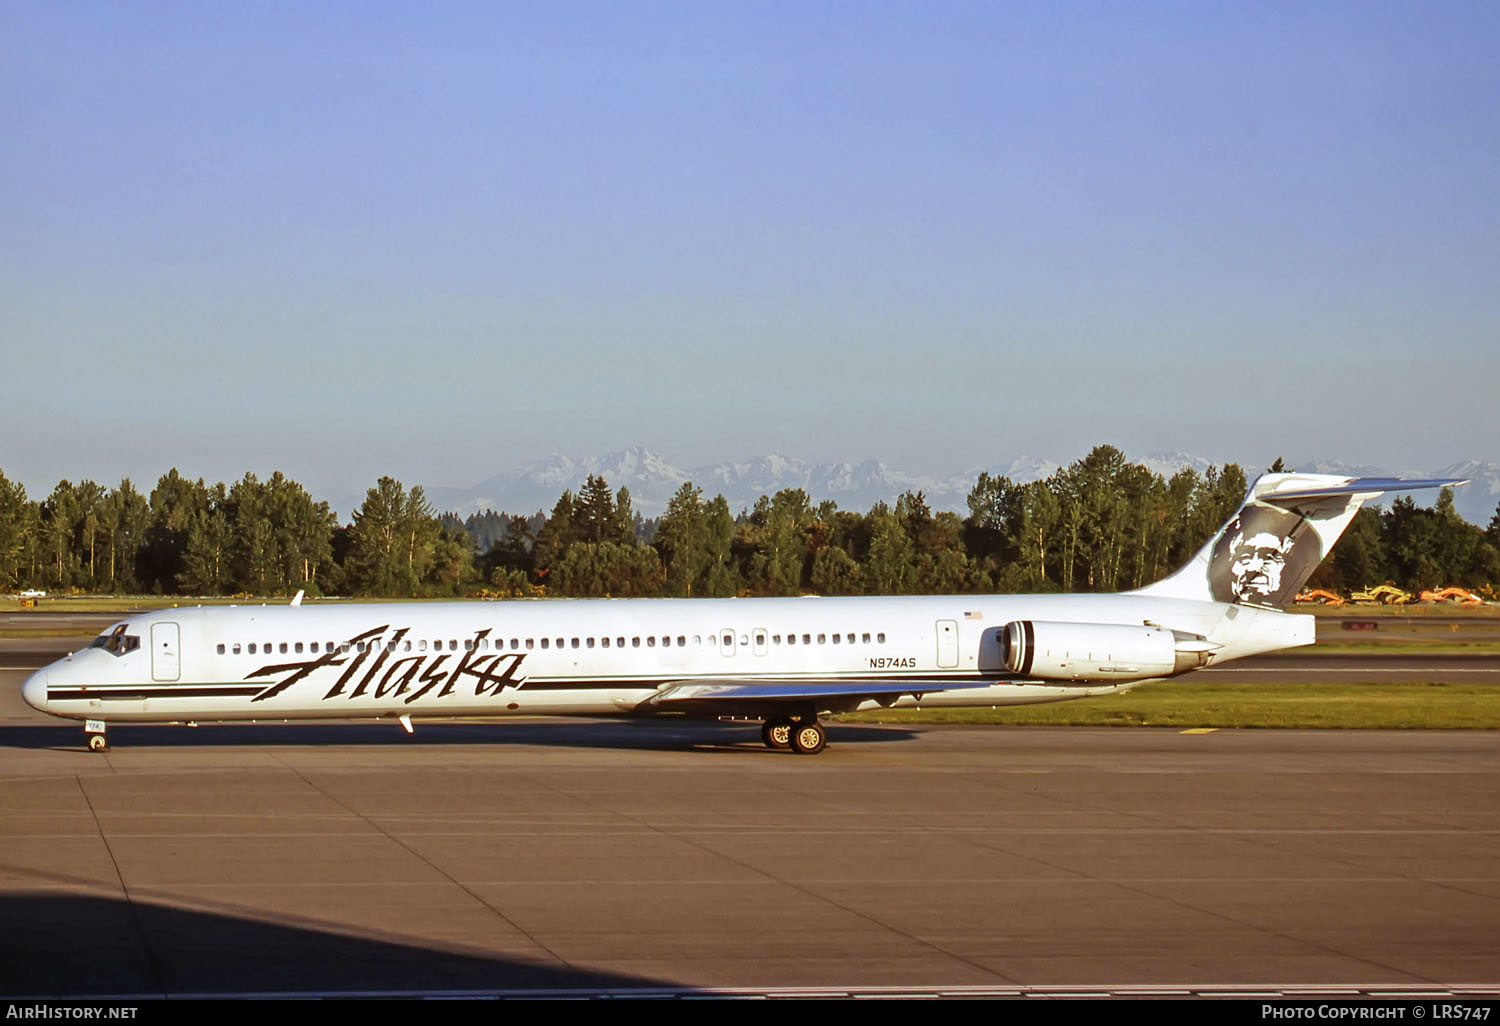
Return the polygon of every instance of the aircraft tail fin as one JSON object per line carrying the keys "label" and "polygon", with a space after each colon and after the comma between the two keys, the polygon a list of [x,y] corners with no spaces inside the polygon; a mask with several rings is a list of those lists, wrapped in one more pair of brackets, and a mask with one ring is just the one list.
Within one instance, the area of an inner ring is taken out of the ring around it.
{"label": "aircraft tail fin", "polygon": [[1455,486],[1467,483],[1465,479],[1437,479],[1353,478],[1319,474],[1278,473],[1262,475],[1252,484],[1239,510],[1187,564],[1171,576],[1140,590],[1135,594],[1224,602],[1267,608],[1282,608],[1289,603],[1337,541],[1364,502],[1388,492]]}

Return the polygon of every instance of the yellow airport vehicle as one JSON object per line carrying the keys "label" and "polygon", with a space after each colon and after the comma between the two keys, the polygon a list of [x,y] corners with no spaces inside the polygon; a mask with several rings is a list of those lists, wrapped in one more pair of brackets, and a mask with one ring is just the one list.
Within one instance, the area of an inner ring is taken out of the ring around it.
{"label": "yellow airport vehicle", "polygon": [[1390,584],[1382,584],[1360,591],[1352,592],[1349,599],[1350,603],[1363,604],[1408,604],[1414,600],[1414,596],[1409,593]]}

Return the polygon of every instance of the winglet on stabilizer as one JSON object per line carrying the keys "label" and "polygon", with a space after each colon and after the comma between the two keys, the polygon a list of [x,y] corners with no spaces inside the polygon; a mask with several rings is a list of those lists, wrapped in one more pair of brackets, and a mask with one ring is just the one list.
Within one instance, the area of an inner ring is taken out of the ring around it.
{"label": "winglet on stabilizer", "polygon": [[1221,602],[1277,609],[1286,606],[1331,549],[1364,502],[1385,493],[1457,486],[1467,483],[1466,479],[1357,478],[1314,474],[1280,473],[1263,475],[1254,482],[1235,516],[1179,571],[1136,594]]}

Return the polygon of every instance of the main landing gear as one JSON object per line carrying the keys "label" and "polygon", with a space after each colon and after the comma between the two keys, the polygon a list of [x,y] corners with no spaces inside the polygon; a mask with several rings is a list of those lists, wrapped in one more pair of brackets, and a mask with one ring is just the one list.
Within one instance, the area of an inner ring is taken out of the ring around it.
{"label": "main landing gear", "polygon": [[763,743],[769,748],[781,750],[790,749],[798,754],[811,755],[821,752],[827,745],[826,730],[815,718],[803,721],[795,721],[783,719],[766,720],[761,731]]}

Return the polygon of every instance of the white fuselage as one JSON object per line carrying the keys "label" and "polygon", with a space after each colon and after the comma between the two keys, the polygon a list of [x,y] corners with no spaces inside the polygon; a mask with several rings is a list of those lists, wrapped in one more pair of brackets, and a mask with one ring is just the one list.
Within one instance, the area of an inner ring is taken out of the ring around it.
{"label": "white fuselage", "polygon": [[[976,706],[1038,703],[1105,693],[1141,682],[1104,679],[1043,680],[1010,673],[1001,657],[1000,632],[1011,621],[1030,619],[1060,623],[1148,626],[1208,639],[1207,664],[1313,642],[1311,618],[1221,603],[1128,594],[1113,595],[465,602],[175,608],[135,617],[101,636],[94,645],[41,669],[23,685],[27,702],[53,715],[109,722],[166,722],[258,719],[574,715],[658,712],[654,698],[729,682],[912,682],[911,694],[818,701],[818,711],[899,706]],[[950,690],[924,692],[923,683],[941,683]],[[114,634],[133,643],[104,644]]]}

